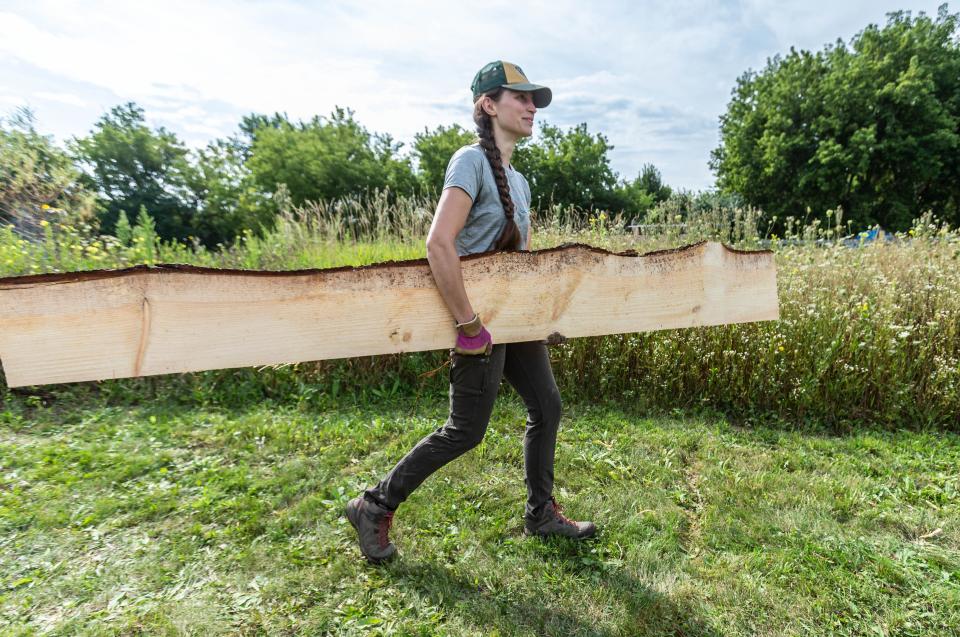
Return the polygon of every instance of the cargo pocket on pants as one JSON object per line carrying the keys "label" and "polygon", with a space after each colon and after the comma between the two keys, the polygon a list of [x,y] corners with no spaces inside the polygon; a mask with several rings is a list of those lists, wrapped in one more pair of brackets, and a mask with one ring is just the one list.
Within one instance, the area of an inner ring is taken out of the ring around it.
{"label": "cargo pocket on pants", "polygon": [[490,355],[463,355],[451,351],[450,369],[449,374],[451,399],[463,399],[471,404],[485,392],[488,380]]}

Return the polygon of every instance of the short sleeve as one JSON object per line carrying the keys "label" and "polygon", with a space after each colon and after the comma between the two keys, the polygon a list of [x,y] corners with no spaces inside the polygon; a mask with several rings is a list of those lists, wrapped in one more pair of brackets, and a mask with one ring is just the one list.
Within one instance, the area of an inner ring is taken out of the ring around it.
{"label": "short sleeve", "polygon": [[465,191],[472,201],[476,201],[482,182],[482,162],[486,158],[469,145],[461,148],[451,157],[446,170],[443,189],[455,186]]}
{"label": "short sleeve", "polygon": [[525,189],[527,207],[530,208],[532,205],[532,195],[529,183],[526,178],[521,175],[523,178],[524,189]]}

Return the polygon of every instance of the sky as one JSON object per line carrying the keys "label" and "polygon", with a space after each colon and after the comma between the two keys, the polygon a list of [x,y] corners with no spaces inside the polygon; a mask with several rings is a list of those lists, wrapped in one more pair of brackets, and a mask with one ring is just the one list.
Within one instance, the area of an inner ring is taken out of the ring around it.
{"label": "sky", "polygon": [[887,0],[813,0],[531,1],[441,2],[365,0],[361,2],[204,0],[124,1],[0,0],[0,118],[25,105],[35,112],[38,129],[60,142],[86,134],[110,107],[132,100],[144,108],[149,125],[167,127],[193,148],[235,133],[244,114],[284,112],[295,120],[327,115],[337,106],[352,108],[358,121],[370,131],[390,134],[408,150],[416,132],[456,123],[472,131],[470,83],[476,71],[489,61],[503,59],[520,65],[531,82],[551,87],[554,102],[537,112],[536,120],[565,128],[585,122],[590,133],[602,133],[614,147],[609,154],[613,168],[622,178],[633,179],[646,162],[658,166],[667,185],[694,190],[711,188],[715,180],[707,161],[719,141],[718,126],[738,77],[749,69],[761,70],[769,58],[794,48],[816,51],[840,39],[847,43],[868,24],[885,24],[887,12],[901,10],[935,16],[940,2],[891,2]]}

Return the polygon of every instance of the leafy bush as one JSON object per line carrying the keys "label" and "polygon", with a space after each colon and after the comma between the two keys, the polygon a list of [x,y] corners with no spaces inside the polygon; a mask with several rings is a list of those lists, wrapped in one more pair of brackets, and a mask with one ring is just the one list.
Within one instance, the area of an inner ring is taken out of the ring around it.
{"label": "leafy bush", "polygon": [[40,222],[57,220],[80,224],[93,222],[93,195],[80,184],[80,172],[75,168],[69,155],[54,144],[52,138],[37,133],[32,112],[22,108],[6,120],[0,119],[0,223],[12,224],[21,235],[36,237],[42,233]]}

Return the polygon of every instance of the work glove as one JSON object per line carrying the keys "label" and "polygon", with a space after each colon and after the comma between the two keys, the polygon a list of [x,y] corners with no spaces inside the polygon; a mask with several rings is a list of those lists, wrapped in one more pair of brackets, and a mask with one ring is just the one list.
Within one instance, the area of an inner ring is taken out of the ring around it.
{"label": "work glove", "polygon": [[485,327],[484,327],[478,314],[475,314],[473,319],[465,323],[455,325],[458,333],[455,348],[455,352],[462,355],[489,355],[492,350],[492,337]]}

